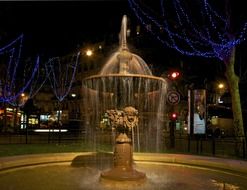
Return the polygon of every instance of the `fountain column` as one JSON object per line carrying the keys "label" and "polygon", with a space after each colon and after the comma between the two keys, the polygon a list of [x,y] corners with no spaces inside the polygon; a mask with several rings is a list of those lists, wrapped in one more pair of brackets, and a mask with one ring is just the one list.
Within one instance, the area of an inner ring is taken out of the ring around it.
{"label": "fountain column", "polygon": [[110,121],[112,127],[116,128],[116,129],[119,133],[118,137],[116,139],[114,154],[113,158],[114,160],[114,164],[112,169],[108,171],[101,173],[101,178],[106,179],[108,179],[118,181],[135,181],[142,180],[146,178],[146,175],[143,173],[138,171],[133,168],[133,153],[131,139],[127,136],[126,132],[130,130],[134,127],[138,125],[138,115],[137,117],[138,112],[135,108],[131,107],[126,107],[122,110],[124,111],[118,110],[109,110],[107,111]]}

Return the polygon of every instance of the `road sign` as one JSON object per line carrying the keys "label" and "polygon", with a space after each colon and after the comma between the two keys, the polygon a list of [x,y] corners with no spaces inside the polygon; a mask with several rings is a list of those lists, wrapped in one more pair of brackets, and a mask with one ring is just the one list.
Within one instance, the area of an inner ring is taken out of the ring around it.
{"label": "road sign", "polygon": [[170,105],[175,105],[179,103],[180,101],[180,94],[176,91],[169,91],[167,95],[167,99],[168,103],[172,104]]}

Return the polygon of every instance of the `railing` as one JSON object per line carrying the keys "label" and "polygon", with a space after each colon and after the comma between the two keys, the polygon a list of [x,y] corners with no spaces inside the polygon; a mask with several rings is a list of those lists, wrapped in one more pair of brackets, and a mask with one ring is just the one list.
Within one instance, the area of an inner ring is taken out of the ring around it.
{"label": "railing", "polygon": [[234,158],[240,158],[245,159],[247,158],[246,151],[246,141],[243,137],[241,141],[236,138],[231,137],[219,138],[209,138],[199,137],[201,138],[186,136],[188,137],[177,137],[175,140],[175,145],[173,149],[170,150],[174,150],[173,151],[186,153],[202,155],[213,156],[227,157]]}
{"label": "railing", "polygon": [[[215,138],[197,137],[193,137],[186,135],[178,135],[171,138],[169,135],[165,135],[163,140],[164,146],[160,152],[175,153],[192,154],[210,156],[224,157],[240,159],[247,159],[246,142],[246,138],[244,138],[240,141],[233,137]],[[49,144],[55,144],[93,142],[99,142],[103,146],[105,145],[111,148],[114,143],[114,139],[112,134],[99,131],[96,133],[90,134],[84,130],[80,130],[76,129],[67,131],[50,129],[44,132],[36,132],[33,130],[25,131],[18,133],[0,133],[0,144],[40,144],[44,143]]]}

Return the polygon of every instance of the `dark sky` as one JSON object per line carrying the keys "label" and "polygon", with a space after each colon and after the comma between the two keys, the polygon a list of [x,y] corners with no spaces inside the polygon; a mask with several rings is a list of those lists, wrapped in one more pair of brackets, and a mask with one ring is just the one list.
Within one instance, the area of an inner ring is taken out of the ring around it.
{"label": "dark sky", "polygon": [[[0,30],[0,45],[1,43],[1,39],[12,39],[22,33],[26,34],[27,42],[34,43],[30,45],[32,46],[41,48],[40,51],[53,51],[57,48],[60,49],[68,47],[76,46],[76,44],[80,44],[86,41],[98,41],[103,40],[106,35],[112,34],[117,36],[120,29],[121,20],[123,15],[127,14],[132,21],[137,20],[128,4],[128,0],[100,0],[56,1],[0,1],[0,21],[1,25]],[[236,17],[243,18],[243,6],[234,0],[230,0],[234,3],[233,9],[240,9],[242,10],[237,12]],[[146,1],[150,3],[151,1]]]}
{"label": "dark sky", "polygon": [[3,34],[1,39],[13,39],[20,34],[24,32],[26,46],[32,46],[34,51],[36,50],[43,53],[64,53],[71,50],[71,48],[76,48],[76,46],[86,42],[96,42],[104,40],[105,36],[111,34],[115,34],[117,39],[122,17],[125,14],[129,15],[131,11],[128,6],[127,0],[104,1],[100,1],[44,1],[4,2],[0,2],[0,21],[1,25],[0,32]]}
{"label": "dark sky", "polygon": [[[135,23],[137,20],[128,4],[128,0],[92,0],[70,1],[47,1],[43,0],[41,1],[0,1],[0,47],[6,41],[10,41],[22,33],[24,33],[24,48],[29,49],[34,54],[36,53],[48,56],[64,55],[73,50],[84,43],[97,42],[104,40],[107,36],[112,35],[117,43],[122,17],[125,13],[129,18],[129,22]],[[176,51],[165,48],[161,48],[161,43],[157,41],[155,48],[160,48],[161,53],[160,52],[162,64],[166,64],[164,56],[171,56],[170,52],[180,55]],[[239,2],[235,0],[230,1],[235,2],[234,7],[235,10],[241,8],[241,11],[235,11],[235,17],[242,19],[244,12],[243,3],[238,5]],[[151,57],[148,61],[157,59],[157,57]],[[151,0],[147,0],[150,4]],[[220,3],[221,1],[216,1]]]}

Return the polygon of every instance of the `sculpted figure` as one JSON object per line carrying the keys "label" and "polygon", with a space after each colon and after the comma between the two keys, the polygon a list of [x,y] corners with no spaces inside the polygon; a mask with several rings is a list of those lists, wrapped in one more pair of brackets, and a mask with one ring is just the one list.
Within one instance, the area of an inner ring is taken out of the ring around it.
{"label": "sculpted figure", "polygon": [[111,126],[117,129],[117,128],[119,129],[121,128],[125,130],[127,129],[130,130],[134,127],[138,125],[138,111],[134,108],[130,106],[129,106],[127,107],[126,107],[122,110],[107,110],[108,117],[110,121]]}

